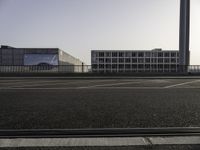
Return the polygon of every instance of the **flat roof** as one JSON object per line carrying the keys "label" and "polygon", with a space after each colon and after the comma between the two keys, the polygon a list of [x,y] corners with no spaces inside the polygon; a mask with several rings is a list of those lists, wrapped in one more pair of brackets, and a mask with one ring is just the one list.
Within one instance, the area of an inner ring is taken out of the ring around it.
{"label": "flat roof", "polygon": [[96,52],[179,52],[179,50],[164,50],[155,49],[151,50],[91,50],[92,53],[93,51]]}

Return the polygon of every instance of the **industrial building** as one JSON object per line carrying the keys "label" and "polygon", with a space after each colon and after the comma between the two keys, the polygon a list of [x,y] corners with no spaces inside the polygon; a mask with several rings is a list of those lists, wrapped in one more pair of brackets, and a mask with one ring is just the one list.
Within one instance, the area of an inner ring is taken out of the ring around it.
{"label": "industrial building", "polygon": [[[61,67],[58,69],[65,69],[69,71],[75,72],[79,71],[81,66],[85,64],[84,63],[78,59],[61,50],[57,48],[16,48],[2,45],[0,49],[0,66],[5,68],[5,66],[8,66],[7,69],[11,66],[37,66],[42,66],[44,68],[57,68],[53,66],[68,66],[68,68],[66,67]],[[52,67],[47,67],[50,66]]]}
{"label": "industrial building", "polygon": [[129,51],[125,50],[121,51],[113,50],[112,51],[108,50],[92,50],[91,53],[92,71],[95,72],[147,72],[178,72],[179,66],[179,51],[166,50],[158,49],[157,49],[150,50],[144,50],[146,51],[137,50]]}

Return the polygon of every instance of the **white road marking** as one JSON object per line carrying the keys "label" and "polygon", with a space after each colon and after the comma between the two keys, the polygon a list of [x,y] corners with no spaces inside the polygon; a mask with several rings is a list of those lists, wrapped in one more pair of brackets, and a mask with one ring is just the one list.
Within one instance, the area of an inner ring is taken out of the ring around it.
{"label": "white road marking", "polygon": [[91,88],[78,88],[81,89],[92,89],[96,90],[94,89],[98,90],[99,89],[100,90],[109,89],[113,90],[111,89],[115,90],[113,89],[161,89],[164,87],[95,87]]}
{"label": "white road marking", "polygon": [[120,90],[127,89],[136,89],[140,90],[141,88],[141,90],[148,89],[164,89],[161,87],[101,87],[91,88],[87,88],[75,87],[57,88],[51,87],[53,88],[44,88],[46,87],[42,88],[38,87],[37,89],[37,87],[33,88],[32,87],[28,88],[19,88],[21,87],[17,88],[18,87],[14,88],[16,87],[12,88],[13,87],[9,88],[0,88],[0,90],[103,90],[107,89],[111,90],[115,90],[122,89]]}
{"label": "white road marking", "polygon": [[142,83],[137,81],[127,82],[129,81],[125,82],[116,83],[108,84],[103,84],[95,85],[91,86],[79,87],[80,89],[83,88],[92,88],[101,87],[110,86],[121,85],[125,85],[137,83]]}
{"label": "white road marking", "polygon": [[176,87],[176,89],[200,89],[200,85],[199,87],[195,86],[191,86],[193,87]]}
{"label": "white road marking", "polygon": [[51,84],[56,83],[58,83],[58,81],[27,81],[29,82],[25,82],[11,83],[12,84],[8,83],[10,84],[5,84],[4,87],[6,86],[7,87],[19,87],[34,86],[35,84],[39,84],[40,85],[44,83],[53,83]]}
{"label": "white road marking", "polygon": [[[32,82],[28,82],[31,83],[27,85],[27,81],[24,85],[22,82],[21,86],[18,82],[16,85],[7,86],[7,88],[17,88],[20,87],[18,88],[27,87],[41,86],[39,87],[43,86],[58,85],[63,85],[74,84],[88,82],[86,83],[101,82],[105,82],[105,80],[93,81],[81,81],[73,80],[75,81],[65,82],[63,84],[62,80],[59,80],[55,81],[41,81],[43,82],[36,81],[39,83]],[[114,80],[108,80],[111,81],[116,81]],[[47,84],[42,84],[45,83]],[[108,81],[107,79],[106,81]]]}
{"label": "white road marking", "polygon": [[200,82],[200,80],[194,80],[196,81],[185,82],[177,84],[167,86],[163,87],[166,89],[180,86],[185,85],[192,83]]}
{"label": "white road marking", "polygon": [[[119,138],[115,137],[111,138],[26,138],[6,139],[0,139],[0,147],[2,148],[4,147],[9,148],[14,147],[12,148],[25,147],[87,147],[98,147],[102,146],[106,147],[123,146],[143,146],[164,145],[195,145],[200,144],[200,137],[198,136],[188,136],[190,137],[185,136],[181,137],[182,136],[178,137],[145,137],[147,138],[142,137],[133,137]],[[148,139],[149,142],[146,142],[146,139]]]}
{"label": "white road marking", "polygon": [[47,83],[51,82],[49,83],[53,82],[57,82],[60,80],[49,81],[51,80],[47,81],[43,80],[42,81],[38,80],[32,80],[34,81],[26,80],[20,80],[22,81],[14,82],[9,82],[5,83],[7,82],[3,83],[0,83],[0,85],[6,86],[4,85],[8,85],[12,84],[10,85],[14,84],[12,85],[19,84],[26,84],[39,83]]}
{"label": "white road marking", "polygon": [[20,80],[22,79],[15,80],[10,79],[6,80],[0,80],[0,84],[9,83],[17,82],[24,81],[31,81],[26,79],[27,80]]}

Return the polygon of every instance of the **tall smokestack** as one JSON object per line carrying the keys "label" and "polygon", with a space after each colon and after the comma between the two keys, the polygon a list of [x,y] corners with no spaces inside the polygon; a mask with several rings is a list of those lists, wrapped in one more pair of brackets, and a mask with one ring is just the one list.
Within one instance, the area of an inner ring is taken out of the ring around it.
{"label": "tall smokestack", "polygon": [[190,0],[181,0],[180,9],[180,28],[179,47],[180,57],[179,61],[181,66],[185,66],[187,69],[187,67],[190,63],[190,58],[189,45],[190,29]]}

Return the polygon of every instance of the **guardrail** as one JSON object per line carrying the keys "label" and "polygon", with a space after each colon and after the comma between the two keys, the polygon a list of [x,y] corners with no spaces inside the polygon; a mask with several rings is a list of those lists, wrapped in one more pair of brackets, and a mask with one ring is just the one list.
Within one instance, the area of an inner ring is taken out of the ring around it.
{"label": "guardrail", "polygon": [[103,137],[149,137],[160,136],[158,137],[165,136],[200,136],[200,128],[184,127],[186,128],[117,128],[119,129],[113,128],[92,129],[59,129],[33,130],[0,130],[0,139],[3,138],[60,138],[76,138]]}
{"label": "guardrail", "polygon": [[191,65],[187,67],[188,66],[178,66],[172,67],[166,66],[168,67],[162,66],[164,67],[160,67],[144,68],[146,67],[140,68],[115,68],[98,68],[97,66],[93,65],[52,65],[36,66],[38,65],[30,66],[4,66],[0,65],[0,73],[99,73],[110,74],[108,73],[116,74],[125,73],[129,74],[133,73],[195,73],[200,73],[200,65]]}

